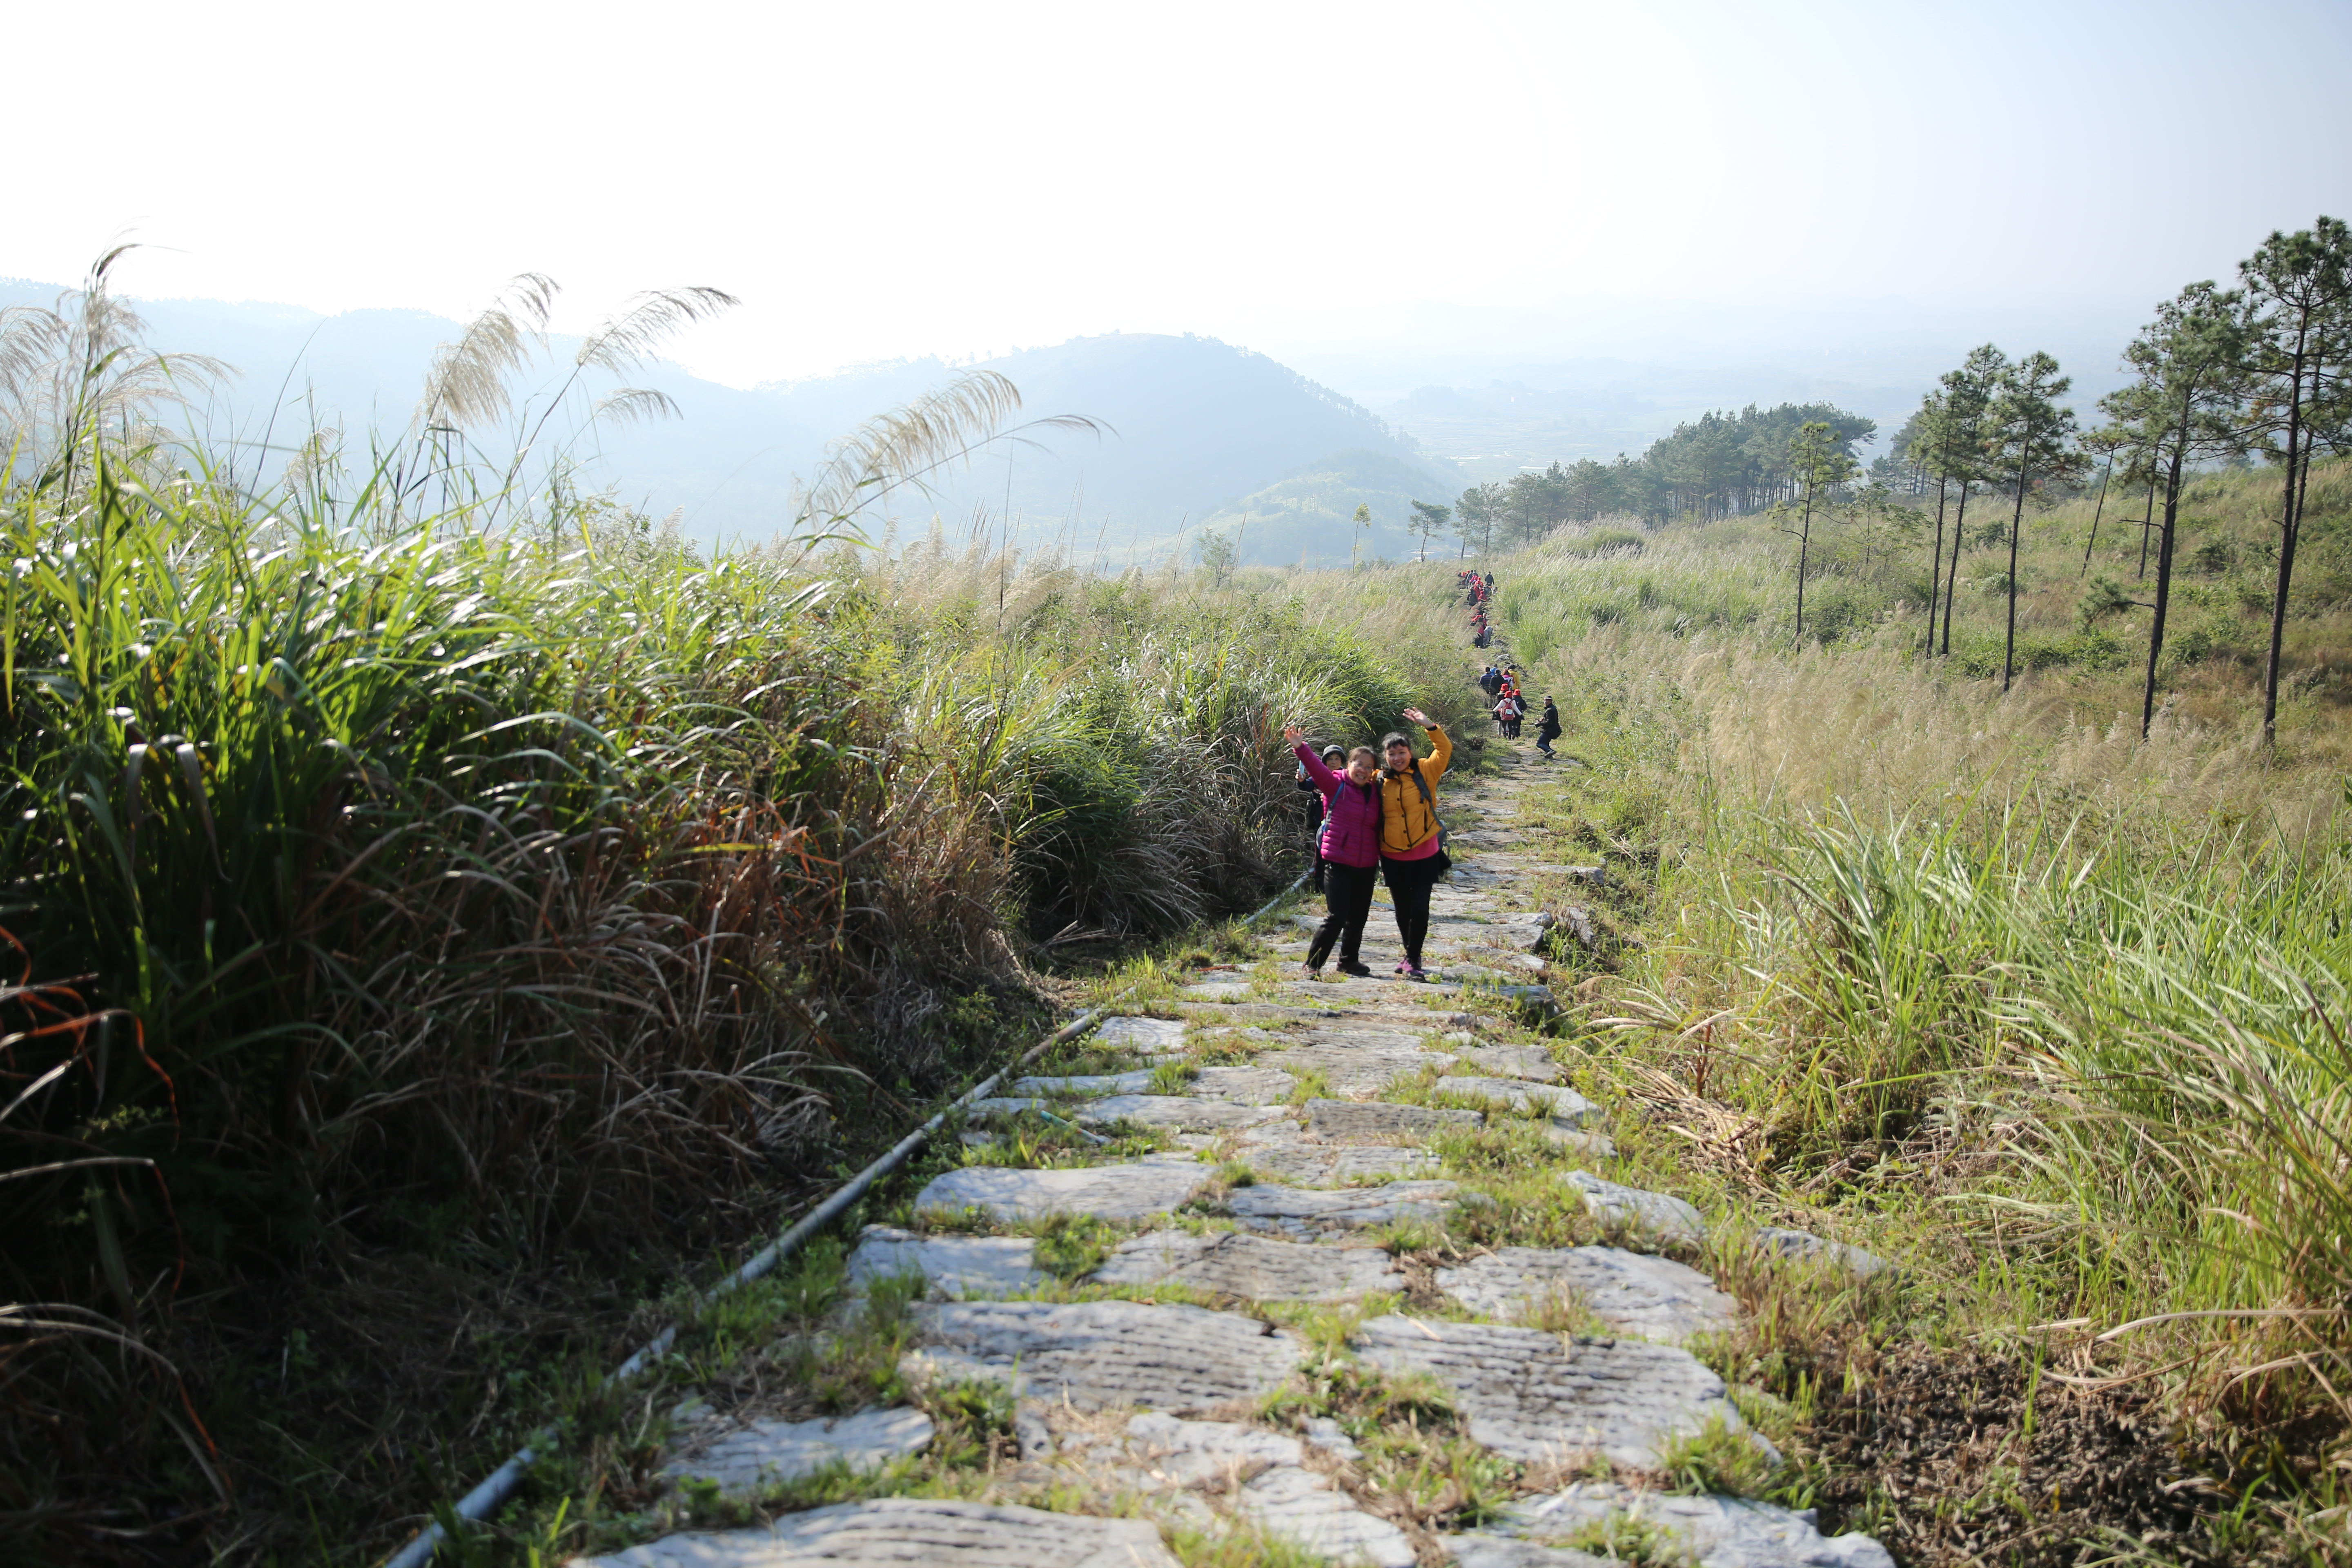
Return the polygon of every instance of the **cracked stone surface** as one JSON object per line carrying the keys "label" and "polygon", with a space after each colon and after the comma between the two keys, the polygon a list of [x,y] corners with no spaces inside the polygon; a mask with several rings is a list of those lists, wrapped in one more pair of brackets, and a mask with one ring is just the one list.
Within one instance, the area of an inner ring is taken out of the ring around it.
{"label": "cracked stone surface", "polygon": [[1607,1225],[1650,1232],[1665,1238],[1696,1241],[1703,1239],[1706,1230],[1698,1211],[1685,1200],[1670,1195],[1617,1184],[1579,1170],[1568,1173],[1563,1179],[1580,1191],[1588,1212]]}
{"label": "cracked stone surface", "polygon": [[1360,1047],[1341,1043],[1314,1042],[1261,1054],[1255,1065],[1284,1070],[1300,1078],[1309,1072],[1321,1072],[1332,1093],[1344,1098],[1366,1097],[1381,1092],[1400,1078],[1410,1078],[1428,1067],[1450,1065],[1452,1056],[1422,1048],[1412,1037],[1383,1036],[1374,1037],[1383,1043]]}
{"label": "cracked stone surface", "polygon": [[1565,1069],[1538,1047],[1517,1046],[1481,1046],[1465,1031],[1444,1037],[1447,1048],[1463,1062],[1492,1076],[1542,1083],[1559,1083],[1565,1079]]}
{"label": "cracked stone surface", "polygon": [[1457,1205],[1457,1184],[1445,1180],[1423,1180],[1328,1191],[1307,1190],[1269,1184],[1233,1189],[1226,1196],[1225,1208],[1247,1229],[1305,1237],[1409,1220],[1442,1225]]}
{"label": "cracked stone surface", "polygon": [[[1123,1434],[1065,1449],[1103,1488],[1157,1497],[1189,1491],[1221,1498],[1243,1519],[1331,1563],[1375,1568],[1411,1568],[1416,1561],[1410,1542],[1397,1527],[1364,1511],[1326,1476],[1304,1468],[1302,1442],[1294,1436],[1231,1422],[1185,1420],[1149,1412],[1129,1419]],[[1197,1504],[1168,1510],[1191,1523],[1213,1524],[1216,1514]]]}
{"label": "cracked stone surface", "polygon": [[1378,1248],[1320,1246],[1277,1240],[1243,1231],[1202,1235],[1165,1230],[1127,1239],[1089,1278],[1097,1284],[1146,1285],[1169,1280],[1251,1300],[1332,1302],[1354,1300],[1373,1291],[1402,1292],[1407,1281],[1388,1253]]}
{"label": "cracked stone surface", "polygon": [[1432,1132],[1446,1127],[1477,1127],[1484,1119],[1479,1111],[1323,1099],[1312,1099],[1306,1103],[1307,1125],[1311,1132],[1331,1141],[1372,1143],[1409,1143],[1421,1142]]}
{"label": "cracked stone surface", "polygon": [[1662,1445],[1675,1437],[1695,1436],[1714,1420],[1744,1431],[1719,1377],[1680,1348],[1626,1340],[1579,1339],[1564,1342],[1561,1336],[1531,1329],[1419,1320],[1391,1314],[1360,1324],[1353,1342],[1364,1359],[1391,1373],[1426,1372],[1452,1393],[1473,1439],[1512,1459],[1575,1465],[1596,1454],[1633,1468],[1656,1468]]}
{"label": "cracked stone surface", "polygon": [[1105,1019],[1087,1036],[1082,1037],[1080,1044],[1109,1049],[1124,1049],[1140,1053],[1163,1054],[1182,1049],[1188,1026],[1183,1022],[1139,1016],[1117,1016]]}
{"label": "cracked stone surface", "polygon": [[1785,1258],[1832,1265],[1866,1279],[1896,1268],[1891,1261],[1857,1247],[1832,1241],[1804,1231],[1774,1227],[1759,1227],[1755,1233],[1754,1240],[1761,1249]]}
{"label": "cracked stone surface", "polygon": [[1364,1511],[1327,1477],[1293,1466],[1272,1468],[1244,1485],[1237,1500],[1238,1511],[1273,1535],[1292,1542],[1335,1563],[1368,1565],[1371,1568],[1413,1568],[1418,1560],[1410,1541],[1397,1526]]}
{"label": "cracked stone surface", "polygon": [[1074,1119],[1087,1126],[1105,1126],[1122,1121],[1140,1127],[1181,1131],[1220,1131],[1245,1127],[1283,1115],[1279,1109],[1213,1099],[1176,1096],[1120,1094],[1091,1102],[1077,1110]]}
{"label": "cracked stone surface", "polygon": [[1229,1100],[1239,1105],[1269,1106],[1284,1103],[1296,1086],[1296,1079],[1291,1073],[1275,1068],[1257,1067],[1213,1067],[1202,1068],[1190,1089],[1194,1096]]}
{"label": "cracked stone surface", "polygon": [[1137,1405],[1165,1411],[1202,1410],[1234,1401],[1255,1399],[1282,1383],[1304,1354],[1303,1342],[1253,1318],[1190,1306],[1103,1300],[1068,1304],[1034,1301],[920,1304],[914,1309],[919,1348],[901,1361],[901,1371],[911,1382],[994,1381],[1010,1384],[1017,1394],[1090,1409],[1114,1405]]}
{"label": "cracked stone surface", "polygon": [[1696,1333],[1726,1331],[1738,1323],[1738,1303],[1697,1270],[1669,1259],[1602,1246],[1550,1249],[1507,1246],[1459,1268],[1436,1270],[1437,1288],[1469,1310],[1503,1321],[1514,1320],[1548,1297],[1562,1296],[1585,1309],[1613,1330],[1667,1343],[1681,1343]]}
{"label": "cracked stone surface", "polygon": [[998,1221],[1043,1218],[1055,1214],[1087,1215],[1112,1221],[1131,1221],[1161,1216],[1190,1199],[1207,1183],[1213,1173],[1190,1154],[1160,1154],[1120,1163],[1069,1169],[1029,1170],[972,1165],[946,1173],[930,1182],[917,1198],[918,1212],[950,1215],[978,1208]]}
{"label": "cracked stone surface", "polygon": [[1433,1168],[1436,1163],[1425,1151],[1407,1145],[1355,1145],[1333,1143],[1302,1133],[1294,1123],[1283,1121],[1247,1131],[1237,1139],[1235,1154],[1261,1173],[1299,1186],[1339,1186],[1412,1174]]}
{"label": "cracked stone surface", "polygon": [[730,1493],[748,1492],[796,1479],[839,1462],[855,1470],[871,1469],[929,1446],[934,1425],[926,1414],[909,1407],[868,1410],[853,1415],[793,1422],[757,1421],[697,1446],[692,1451],[666,1466],[661,1473],[672,1479],[710,1480]]}
{"label": "cracked stone surface", "polygon": [[[1613,1481],[1576,1482],[1554,1496],[1528,1500],[1509,1508],[1502,1521],[1475,1535],[1453,1539],[1465,1542],[1490,1533],[1530,1542],[1560,1538],[1605,1539],[1611,1531],[1631,1525],[1666,1537],[1667,1550],[1702,1568],[1894,1568],[1887,1549],[1865,1534],[1822,1537],[1812,1510],[1799,1511],[1766,1502],[1716,1496],[1684,1496],[1639,1491]],[[1457,1562],[1467,1566],[1482,1560],[1460,1553]]]}
{"label": "cracked stone surface", "polygon": [[764,1526],[737,1531],[675,1535],[613,1555],[573,1559],[573,1568],[812,1568],[833,1564],[960,1564],[973,1568],[1181,1568],[1151,1522],[1056,1513],[1024,1507],[940,1500],[892,1498],[843,1504],[782,1517]]}
{"label": "cracked stone surface", "polygon": [[1096,1095],[1138,1093],[1149,1088],[1154,1076],[1150,1068],[1116,1074],[1022,1078],[1010,1086],[1014,1096],[1037,1096],[1057,1094]]}
{"label": "cracked stone surface", "polygon": [[875,1279],[916,1272],[927,1278],[930,1295],[950,1298],[1014,1294],[1050,1281],[1052,1276],[1033,1267],[1034,1238],[919,1235],[890,1227],[870,1225],[864,1231],[846,1265],[846,1279],[854,1289]]}
{"label": "cracked stone surface", "polygon": [[1523,1113],[1538,1105],[1555,1123],[1573,1129],[1599,1115],[1599,1107],[1574,1089],[1567,1087],[1528,1082],[1509,1078],[1465,1075],[1441,1078],[1433,1086],[1436,1092],[1487,1101]]}

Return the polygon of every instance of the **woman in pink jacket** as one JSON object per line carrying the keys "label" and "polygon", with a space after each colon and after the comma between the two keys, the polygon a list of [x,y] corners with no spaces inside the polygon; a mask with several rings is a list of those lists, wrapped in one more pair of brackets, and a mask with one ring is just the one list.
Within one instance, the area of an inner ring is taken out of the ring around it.
{"label": "woman in pink jacket", "polygon": [[1378,758],[1370,747],[1358,746],[1349,756],[1344,772],[1334,772],[1305,743],[1301,731],[1293,725],[1284,732],[1326,803],[1320,849],[1324,864],[1328,915],[1312,938],[1305,966],[1308,973],[1318,973],[1337,942],[1339,972],[1360,977],[1371,973],[1360,958],[1360,944],[1380,869],[1382,806]]}

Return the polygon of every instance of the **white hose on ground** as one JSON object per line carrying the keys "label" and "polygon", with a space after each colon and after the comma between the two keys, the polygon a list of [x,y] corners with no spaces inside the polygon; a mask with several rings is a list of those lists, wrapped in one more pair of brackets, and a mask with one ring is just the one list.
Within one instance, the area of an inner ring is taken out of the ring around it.
{"label": "white hose on ground", "polygon": [[[772,1244],[700,1296],[705,1303],[762,1277],[847,1208],[877,1181],[898,1168],[954,1111],[991,1094],[1008,1074],[1028,1065],[1050,1047],[1081,1035],[1101,1021],[1108,1007],[1129,994],[1124,992],[1097,1008],[1088,1010],[1028,1050],[1009,1068],[1002,1069],[971,1088],[860,1172]],[[541,1450],[557,1440],[558,1429],[550,1426],[454,1505],[457,1518],[480,1520],[513,1494]],[[438,1521],[430,1523],[385,1562],[383,1568],[425,1568],[446,1535]],[[607,1387],[630,1382],[673,1345],[677,1331],[673,1324],[628,1357],[605,1380]],[[1245,927],[1255,923],[1306,882],[1308,873],[1305,874],[1242,922]]]}

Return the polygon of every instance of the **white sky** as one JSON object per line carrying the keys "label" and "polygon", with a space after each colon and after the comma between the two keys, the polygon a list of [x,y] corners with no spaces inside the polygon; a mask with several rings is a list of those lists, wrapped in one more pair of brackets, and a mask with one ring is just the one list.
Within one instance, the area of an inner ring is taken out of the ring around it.
{"label": "white sky", "polygon": [[118,232],[157,245],[126,269],[128,292],[469,312],[520,269],[556,276],[576,328],[642,286],[709,282],[743,297],[746,308],[677,346],[690,367],[740,384],[905,354],[961,355],[1110,330],[1199,331],[1279,353],[1339,348],[1402,306],[1553,307],[1600,298],[1743,303],[1895,296],[1934,301],[2151,300],[2228,268],[2268,231],[2352,207],[2352,4],[2333,3],[1838,3],[969,5],[260,4],[130,1],[93,12],[60,4],[11,8],[9,91],[24,152],[0,241],[0,274],[68,281]]}

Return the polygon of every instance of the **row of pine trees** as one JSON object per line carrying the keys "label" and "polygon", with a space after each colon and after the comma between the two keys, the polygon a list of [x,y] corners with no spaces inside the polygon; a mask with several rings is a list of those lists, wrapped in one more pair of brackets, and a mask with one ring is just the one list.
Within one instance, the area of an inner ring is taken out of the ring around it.
{"label": "row of pine trees", "polygon": [[[2179,503],[2185,482],[2203,465],[2253,457],[2271,463],[2280,486],[2279,542],[2263,695],[2263,739],[2273,740],[2289,596],[2313,462],[2352,443],[2352,402],[2344,373],[2352,355],[2352,232],[2342,220],[2322,216],[2310,230],[2273,234],[2237,268],[2237,287],[2197,281],[2163,304],[2125,353],[2136,379],[2097,403],[2105,422],[2086,431],[2062,400],[2071,385],[2051,355],[2036,352],[2015,361],[1987,343],[1942,377],[1905,428],[1904,456],[1937,496],[1927,651],[1948,655],[1959,543],[1970,499],[1988,492],[2008,508],[2008,618],[2002,680],[2007,690],[2015,674],[2017,556],[2026,500],[2036,489],[2072,482],[2101,464],[2100,499],[2084,555],[2086,573],[2109,482],[2147,489],[2157,565],[2143,702],[2143,736],[2152,722],[2171,591]],[[1808,425],[1813,449],[1829,445],[1828,428]],[[1819,465],[1808,476],[1833,484],[1846,477]]]}

